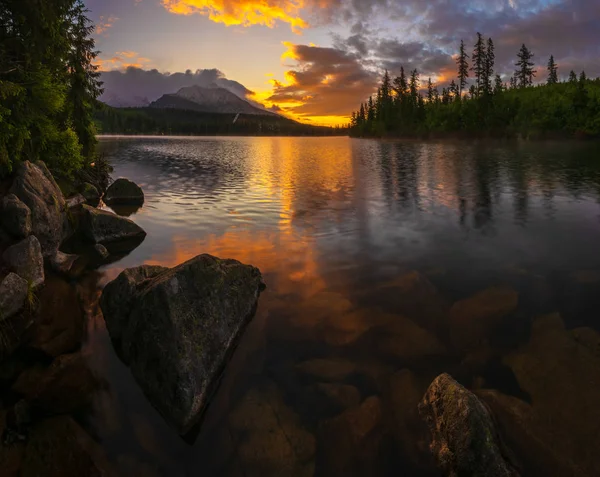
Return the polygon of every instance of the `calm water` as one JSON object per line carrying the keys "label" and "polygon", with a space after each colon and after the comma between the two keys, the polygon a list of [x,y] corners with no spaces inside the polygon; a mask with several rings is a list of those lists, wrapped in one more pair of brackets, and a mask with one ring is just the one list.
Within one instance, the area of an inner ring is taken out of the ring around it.
{"label": "calm water", "polygon": [[[529,144],[403,143],[331,138],[104,138],[100,145],[115,167],[114,177],[125,176],[143,186],[147,204],[130,216],[149,233],[144,243],[127,257],[86,277],[83,286],[90,326],[86,346],[93,371],[105,381],[86,420],[88,429],[101,441],[110,458],[126,475],[182,476],[437,475],[428,456],[424,431],[416,414],[416,401],[436,375],[447,370],[469,388],[492,388],[532,404],[532,395],[522,388],[504,357],[528,343],[534,316],[559,311],[568,329],[585,326],[600,330],[600,203],[600,148],[581,144]],[[203,252],[234,259],[260,267],[268,287],[260,298],[258,313],[242,339],[198,434],[181,439],[149,405],[128,371],[114,355],[97,303],[100,288],[125,268],[145,263],[173,266]],[[431,315],[447,313],[452,304],[493,286],[509,287],[519,293],[518,308],[481,339],[473,355],[453,345],[446,324],[431,325]],[[359,411],[341,416],[344,407],[328,395],[334,390],[355,404],[370,399]],[[322,383],[345,383],[345,387],[330,387]]]}

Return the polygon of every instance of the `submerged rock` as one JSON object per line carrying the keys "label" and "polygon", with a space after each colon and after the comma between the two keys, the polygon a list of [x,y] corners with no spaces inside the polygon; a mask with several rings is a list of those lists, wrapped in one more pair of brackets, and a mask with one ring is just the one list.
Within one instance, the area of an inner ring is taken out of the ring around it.
{"label": "submerged rock", "polygon": [[106,204],[111,205],[115,204],[120,205],[142,205],[144,201],[144,194],[141,188],[133,182],[124,178],[119,178],[112,183],[108,188],[103,199]]}
{"label": "submerged rock", "polygon": [[64,238],[66,223],[66,203],[61,191],[43,162],[32,163],[26,160],[17,170],[10,192],[20,199],[31,211],[32,232],[39,240],[44,258],[50,257],[57,251]]}
{"label": "submerged rock", "polygon": [[104,244],[131,239],[142,239],[146,236],[146,232],[139,226],[130,220],[109,212],[84,205],[81,227],[85,238],[91,242]]}
{"label": "submerged rock", "polygon": [[31,212],[28,206],[21,201],[18,197],[13,194],[9,194],[4,197],[0,206],[0,225],[9,233],[15,237],[21,239],[26,237],[31,234],[32,229]]}
{"label": "submerged rock", "polygon": [[319,467],[322,471],[322,475],[364,476],[369,475],[383,475],[382,470],[384,466],[380,457],[380,447],[382,434],[380,429],[383,414],[381,400],[374,396],[370,396],[360,406],[350,409],[335,417],[322,422],[319,429],[321,449]]}
{"label": "submerged rock", "polygon": [[462,349],[476,347],[481,344],[506,316],[515,311],[518,305],[519,296],[517,292],[511,288],[505,287],[491,287],[469,298],[459,301],[453,305],[450,311],[450,322],[452,343],[458,348]]}
{"label": "submerged rock", "polygon": [[419,412],[428,425],[432,436],[431,450],[440,468],[445,476],[501,477],[514,477],[518,474],[502,454],[500,442],[491,416],[487,409],[478,398],[447,374],[442,374],[433,381],[419,405]]}
{"label": "submerged rock", "polygon": [[58,251],[50,259],[50,264],[53,270],[58,273],[65,275],[69,275],[72,270],[74,265],[79,258],[79,255],[68,254]]}
{"label": "submerged rock", "polygon": [[55,359],[49,367],[45,368],[41,366],[29,368],[20,375],[12,390],[23,396],[35,408],[51,414],[73,413],[85,409],[91,404],[94,392],[99,388],[100,384],[91,371],[82,353],[76,353],[61,356]]}
{"label": "submerged rock", "polygon": [[296,366],[296,370],[302,374],[325,381],[340,382],[344,380],[349,376],[357,371],[357,367],[355,363],[346,360],[335,358],[331,358],[329,359],[314,359],[300,363]]}
{"label": "submerged rock", "polygon": [[2,257],[4,261],[10,268],[14,272],[32,284],[33,287],[37,287],[43,284],[45,279],[44,266],[44,260],[40,243],[35,236],[30,236],[20,242],[6,249]]}
{"label": "submerged rock", "polygon": [[115,475],[100,445],[91,438],[71,417],[61,416],[44,420],[32,427],[26,448],[20,475],[22,477],[36,477],[40,476],[49,477],[107,477]]}
{"label": "submerged rock", "polygon": [[28,285],[26,280],[14,273],[11,273],[5,277],[0,284],[0,322],[12,317],[22,310],[25,305],[28,291]]}
{"label": "submerged rock", "polygon": [[351,385],[335,383],[317,383],[317,390],[326,397],[330,404],[339,408],[342,410],[355,407],[359,405],[361,400],[361,395],[357,388]]}
{"label": "submerged rock", "polygon": [[559,314],[541,316],[533,322],[530,342],[508,356],[503,360],[512,370],[521,389],[531,396],[532,408],[531,425],[535,433],[555,453],[576,464],[580,470],[578,475],[600,475],[600,462],[597,455],[597,450],[600,446],[600,434],[599,430],[600,416],[600,358],[594,345],[589,342],[590,332],[585,339],[580,331],[572,332],[566,330]]}
{"label": "submerged rock", "polygon": [[299,417],[285,404],[278,390],[272,385],[268,385],[265,390],[251,389],[229,415],[229,424],[231,433],[240,440],[235,447],[237,456],[244,471],[243,475],[261,477],[267,475],[310,477],[314,476],[316,444],[314,436],[301,426]]}
{"label": "submerged rock", "polygon": [[101,300],[101,306],[108,329],[118,354],[130,367],[134,376],[152,403],[179,432],[184,434],[199,420],[212,392],[216,389],[221,372],[231,356],[238,338],[254,314],[260,292],[264,286],[259,269],[233,260],[224,260],[208,255],[201,255],[172,269],[145,266],[127,270],[105,287]]}

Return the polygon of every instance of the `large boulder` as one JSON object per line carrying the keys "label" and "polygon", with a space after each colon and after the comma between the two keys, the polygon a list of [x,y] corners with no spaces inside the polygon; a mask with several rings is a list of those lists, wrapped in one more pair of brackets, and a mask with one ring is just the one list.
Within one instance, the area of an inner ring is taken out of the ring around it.
{"label": "large boulder", "polygon": [[10,268],[14,272],[32,284],[33,287],[37,287],[43,284],[45,279],[44,266],[44,258],[42,255],[42,249],[40,243],[36,237],[32,235],[18,243],[6,249],[2,257],[4,261]]}
{"label": "large boulder", "polygon": [[97,206],[100,200],[101,196],[98,190],[95,186],[87,182],[82,185],[81,194],[85,199],[87,203],[93,206]]}
{"label": "large boulder", "polygon": [[146,236],[146,232],[139,226],[130,220],[106,211],[83,205],[83,215],[81,225],[82,231],[86,239],[94,243],[98,243],[105,244],[120,241],[142,239]]}
{"label": "large boulder", "polygon": [[101,306],[108,329],[118,354],[130,367],[135,378],[153,404],[180,433],[184,434],[199,420],[212,392],[216,389],[221,372],[231,356],[237,340],[254,314],[260,292],[264,286],[259,269],[233,260],[224,260],[208,255],[200,255],[172,269],[145,266],[123,272],[118,278],[105,287],[101,300]]}
{"label": "large boulder", "polygon": [[11,273],[5,277],[0,284],[0,322],[1,322],[11,317],[19,312],[24,307],[28,291],[28,285],[26,280],[14,273]]}
{"label": "large boulder", "polygon": [[466,389],[447,374],[442,374],[433,381],[419,405],[419,412],[428,425],[432,436],[431,450],[440,468],[445,476],[497,477],[513,477],[519,475],[503,454],[500,441],[492,417],[483,403],[472,393]]}
{"label": "large boulder", "polygon": [[141,188],[133,182],[124,178],[119,178],[112,183],[108,188],[103,198],[104,202],[109,205],[142,205],[144,202],[144,194]]}
{"label": "large boulder", "polygon": [[66,211],[65,200],[61,191],[43,162],[34,164],[26,160],[17,170],[10,192],[20,199],[31,211],[31,217],[32,233],[39,239],[44,257],[50,257],[57,251],[65,236],[66,219]]}
{"label": "large boulder", "polygon": [[4,197],[0,206],[0,225],[10,234],[19,239],[24,238],[31,234],[32,229],[31,212],[28,206],[21,201],[18,197],[13,194],[9,194]]}

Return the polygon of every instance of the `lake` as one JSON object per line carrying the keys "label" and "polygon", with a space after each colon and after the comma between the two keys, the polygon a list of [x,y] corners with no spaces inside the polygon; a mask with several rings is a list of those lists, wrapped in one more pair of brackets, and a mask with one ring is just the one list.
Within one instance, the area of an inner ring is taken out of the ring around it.
{"label": "lake", "polygon": [[[395,142],[337,138],[106,138],[100,139],[100,149],[115,167],[113,177],[127,177],[142,186],[147,199],[142,209],[121,211],[148,231],[144,243],[125,258],[86,276],[80,285],[87,315],[87,335],[84,349],[91,369],[104,385],[96,392],[92,411],[83,416],[86,428],[101,442],[111,461],[126,475],[187,476],[432,476],[439,475],[428,452],[428,433],[418,415],[417,404],[434,377],[446,371],[471,390],[493,389],[502,410],[496,417],[527,475],[548,475],[539,463],[553,453],[556,459],[581,464],[582,476],[600,472],[596,451],[600,437],[600,334],[600,146],[582,143]],[[260,268],[267,286],[260,298],[257,314],[245,332],[198,432],[185,438],[179,437],[150,405],[128,371],[114,353],[97,303],[102,287],[125,268],[142,264],[176,265],[201,253],[239,260]],[[528,410],[519,422],[536,437],[527,440],[528,432],[512,432],[515,409]]]}

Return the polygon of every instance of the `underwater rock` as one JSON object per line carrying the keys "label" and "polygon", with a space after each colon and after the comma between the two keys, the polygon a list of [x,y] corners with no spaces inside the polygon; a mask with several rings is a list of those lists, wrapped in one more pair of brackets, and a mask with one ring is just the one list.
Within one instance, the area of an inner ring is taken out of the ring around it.
{"label": "underwater rock", "polygon": [[199,420],[242,333],[255,312],[259,295],[264,286],[260,272],[257,268],[232,260],[224,260],[208,255],[200,255],[172,269],[144,266],[126,270],[104,288],[101,300],[101,306],[110,336],[118,354],[131,369],[133,375],[153,405],[162,413],[166,420],[183,435]]}
{"label": "underwater rock", "polygon": [[420,415],[428,424],[432,439],[430,448],[444,476],[500,477],[514,477],[520,475],[503,456],[493,419],[484,404],[472,393],[466,389],[447,374],[442,374],[435,379],[429,387],[419,406]]}
{"label": "underwater rock", "polygon": [[347,384],[331,383],[319,383],[316,385],[318,391],[328,400],[330,404],[342,410],[355,407],[359,405],[361,401],[361,397],[360,393],[356,387]]}

